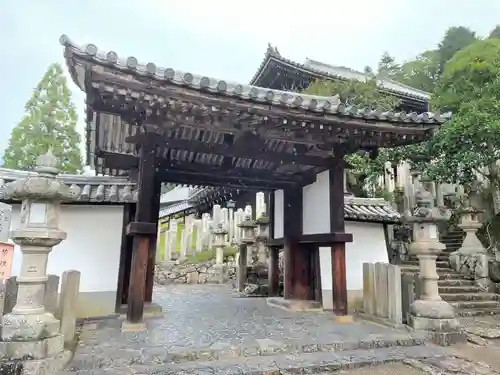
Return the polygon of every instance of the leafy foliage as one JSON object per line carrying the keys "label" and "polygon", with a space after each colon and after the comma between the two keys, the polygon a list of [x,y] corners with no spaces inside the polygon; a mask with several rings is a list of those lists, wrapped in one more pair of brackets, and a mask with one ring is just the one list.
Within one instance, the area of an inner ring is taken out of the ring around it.
{"label": "leafy foliage", "polygon": [[35,89],[32,96],[25,106],[25,116],[21,121],[12,131],[8,146],[4,154],[4,166],[9,168],[24,169],[32,168],[35,164],[36,158],[51,148],[55,156],[59,158],[61,170],[65,172],[77,172],[82,170],[82,159],[80,149],[81,138],[76,128],[77,116],[74,105],[71,101],[71,95],[62,69],[59,64],[52,64],[48,68],[44,76]]}
{"label": "leafy foliage", "polygon": [[428,92],[433,92],[439,79],[440,65],[439,53],[435,50],[428,50],[419,55],[413,60],[408,61],[402,64],[399,76],[399,81],[411,87]]}
{"label": "leafy foliage", "polygon": [[[308,94],[327,96],[333,96],[338,95],[340,100],[347,105],[352,105],[360,107],[367,107],[384,111],[391,110],[398,106],[400,103],[399,99],[380,90],[377,85],[377,79],[373,76],[365,81],[337,81],[329,80],[313,82],[304,92]],[[346,161],[352,166],[348,172],[347,179],[348,186],[356,196],[382,196],[383,192],[376,189],[367,189],[367,187],[374,186],[380,176],[384,174],[385,163],[388,153],[384,153],[372,161],[367,154],[352,154],[345,157]]]}
{"label": "leafy foliage", "polygon": [[377,75],[379,78],[383,78],[398,79],[401,70],[400,65],[396,63],[395,58],[391,56],[388,52],[384,52],[380,59],[378,64]]}
{"label": "leafy foliage", "polygon": [[498,25],[490,32],[489,37],[490,38],[500,38],[500,25]]}
{"label": "leafy foliage", "polygon": [[384,93],[380,91],[377,85],[377,79],[373,77],[365,81],[349,80],[351,81],[335,81],[331,80],[317,81],[310,84],[304,91],[304,93],[323,96],[338,96],[342,103],[359,107],[365,107],[383,110],[385,111],[390,110],[397,106],[400,102],[398,98]]}
{"label": "leafy foliage", "polygon": [[432,143],[433,162],[428,169],[429,175],[439,181],[448,182],[470,183],[476,179],[476,173],[483,173],[493,184],[498,185],[498,175],[496,163],[500,156],[500,119],[498,115],[500,108],[500,39],[493,38],[476,42],[455,54],[451,60],[445,65],[444,70],[432,101],[433,106],[442,110],[451,110],[454,114],[453,119],[445,124],[435,136]]}
{"label": "leafy foliage", "polygon": [[478,40],[475,33],[468,28],[461,26],[456,27],[450,27],[446,32],[442,40],[438,45],[439,60],[441,73],[444,69],[444,65],[459,51],[470,45]]}

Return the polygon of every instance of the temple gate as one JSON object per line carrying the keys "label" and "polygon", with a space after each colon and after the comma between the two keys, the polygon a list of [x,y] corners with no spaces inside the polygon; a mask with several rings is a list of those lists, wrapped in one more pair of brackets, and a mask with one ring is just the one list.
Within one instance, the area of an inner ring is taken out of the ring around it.
{"label": "temple gate", "polygon": [[[160,188],[162,182],[247,190],[271,191],[271,250],[269,273],[272,292],[278,289],[277,249],[284,248],[285,299],[316,300],[320,298],[318,247],[330,247],[332,260],[332,295],[335,314],[347,314],[347,298],[345,260],[345,243],[352,241],[352,235],[344,232],[344,155],[361,150],[375,154],[378,147],[394,147],[427,140],[445,118],[429,113],[380,112],[365,108],[346,107],[335,98],[306,95],[232,83],[176,70],[157,67],[154,63],[140,64],[134,56],[122,60],[114,51],[104,52],[91,44],[81,47],[62,36],[66,61],[73,80],[86,93],[87,113],[87,161],[99,174],[128,175],[138,183],[138,198],[135,212],[130,212],[125,233],[130,239],[120,272],[121,286],[127,307],[127,322],[138,323],[142,322],[145,303],[151,302]],[[304,202],[303,187],[315,183],[320,173],[326,173],[328,178],[328,197],[322,208],[329,217],[329,229],[321,233],[304,234],[302,212],[309,202]],[[282,212],[279,227],[276,212]]]}

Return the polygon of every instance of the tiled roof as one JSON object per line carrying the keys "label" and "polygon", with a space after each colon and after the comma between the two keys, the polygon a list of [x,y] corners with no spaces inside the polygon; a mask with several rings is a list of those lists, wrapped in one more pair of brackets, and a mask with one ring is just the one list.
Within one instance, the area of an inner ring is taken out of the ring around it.
{"label": "tiled roof", "polygon": [[388,202],[383,199],[377,198],[362,198],[346,196],[344,200],[344,207],[345,219],[364,221],[387,222],[398,222],[401,220],[401,216]]}
{"label": "tiled roof", "polygon": [[[71,72],[80,71],[72,74],[73,80],[84,91],[84,72],[82,68],[77,67],[70,61],[72,56],[77,56],[81,59],[112,68],[124,73],[151,78],[155,80],[177,86],[219,94],[224,96],[246,100],[257,103],[273,105],[315,113],[383,121],[398,123],[415,124],[440,124],[447,120],[450,116],[427,112],[421,114],[400,112],[396,113],[389,111],[383,112],[366,108],[359,108],[342,104],[337,97],[325,97],[270,89],[244,84],[234,83],[209,77],[167,68],[162,68],[151,62],[141,64],[135,57],[121,58],[113,51],[106,52],[98,49],[93,43],[81,47],[73,42],[64,34],[60,39],[61,44],[65,47],[65,55]],[[114,87],[108,87],[112,91],[119,94]]]}
{"label": "tiled roof", "polygon": [[193,189],[189,187],[181,186],[177,186],[171,190],[167,192],[162,194],[160,198],[160,204],[163,205],[168,204],[174,202],[183,201],[189,198],[190,194]]}
{"label": "tiled roof", "polygon": [[[362,198],[345,196],[344,201],[344,216],[346,220],[352,220],[370,222],[376,222],[395,223],[401,221],[401,216],[388,202],[383,199],[375,198]],[[173,205],[160,210],[159,218],[163,218],[174,215],[195,207],[195,206],[185,201]]]}
{"label": "tiled roof", "polygon": [[[266,53],[258,69],[249,84],[255,84],[266,66],[271,59],[281,62],[294,67],[294,68],[318,75],[325,76],[335,79],[340,79],[347,80],[352,79],[363,80],[367,78],[367,75],[349,68],[335,66],[310,59],[306,59],[306,63],[302,64],[282,57],[276,48],[268,45]],[[404,95],[404,96],[421,100],[428,101],[430,97],[429,93],[411,87],[389,79],[381,79],[378,86],[386,91]]]}
{"label": "tiled roof", "polygon": [[183,201],[169,206],[164,208],[160,209],[159,214],[159,219],[163,218],[168,217],[187,210],[193,207],[195,207],[187,201]]}
{"label": "tiled roof", "polygon": [[[61,174],[56,177],[68,185],[76,185],[82,190],[77,202],[101,203],[105,202],[110,203],[124,203],[135,202],[137,198],[137,192],[135,189],[135,184],[125,177],[96,176],[92,176],[65,174]],[[37,175],[39,173],[32,171],[24,171],[4,168],[0,168],[0,189],[7,183],[23,178]]]}

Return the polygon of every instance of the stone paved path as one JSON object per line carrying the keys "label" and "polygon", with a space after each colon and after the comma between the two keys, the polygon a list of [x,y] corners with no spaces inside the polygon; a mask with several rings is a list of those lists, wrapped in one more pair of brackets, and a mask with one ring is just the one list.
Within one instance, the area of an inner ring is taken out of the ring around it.
{"label": "stone paved path", "polygon": [[[154,301],[163,307],[165,317],[148,320],[148,332],[122,334],[120,320],[110,320],[82,332],[81,344],[71,365],[66,374],[95,375],[130,374],[247,374],[324,373],[350,366],[354,367],[386,362],[427,358],[444,361],[448,353],[442,348],[423,346],[423,335],[400,331],[365,322],[356,322],[349,324],[334,323],[329,313],[292,313],[267,306],[264,299],[252,298],[236,298],[227,286],[182,285],[155,290]],[[305,369],[309,372],[291,372]]]}

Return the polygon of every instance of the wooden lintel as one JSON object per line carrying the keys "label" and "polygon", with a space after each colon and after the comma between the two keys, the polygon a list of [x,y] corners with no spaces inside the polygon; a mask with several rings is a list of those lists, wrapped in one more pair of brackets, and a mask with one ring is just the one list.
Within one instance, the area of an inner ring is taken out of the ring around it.
{"label": "wooden lintel", "polygon": [[[196,140],[163,138],[158,134],[156,140],[158,146],[179,150],[185,150],[196,153],[214,154],[226,157],[242,158],[272,162],[276,164],[290,164],[307,165],[319,167],[329,168],[332,164],[331,158],[311,155],[294,155],[290,153],[269,151],[257,148],[252,150],[239,147],[226,143],[210,143]],[[141,133],[127,138],[124,140],[129,143],[143,143],[144,137]]]}
{"label": "wooden lintel", "polygon": [[[332,233],[326,233],[316,234],[300,235],[297,240],[298,244],[311,245],[317,245],[321,247],[325,247],[332,246],[337,243],[347,243],[353,241],[353,235],[349,233],[337,232]],[[269,239],[267,243],[268,247],[275,247],[280,248],[284,246],[284,238],[279,238],[275,239]]]}
{"label": "wooden lintel", "polygon": [[162,182],[167,182],[181,184],[212,186],[223,186],[236,189],[252,190],[256,189],[269,190],[283,189],[296,186],[298,187],[303,186],[296,182],[279,180],[269,180],[246,177],[247,178],[226,176],[221,176],[214,174],[203,174],[195,172],[189,172],[178,170],[166,170],[159,172],[159,177]]}

